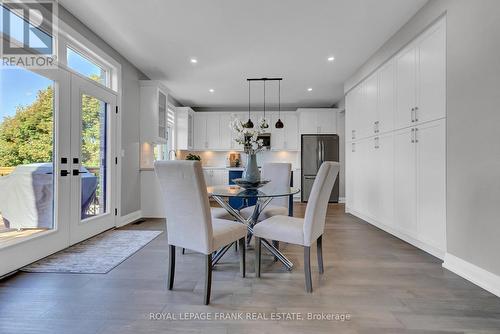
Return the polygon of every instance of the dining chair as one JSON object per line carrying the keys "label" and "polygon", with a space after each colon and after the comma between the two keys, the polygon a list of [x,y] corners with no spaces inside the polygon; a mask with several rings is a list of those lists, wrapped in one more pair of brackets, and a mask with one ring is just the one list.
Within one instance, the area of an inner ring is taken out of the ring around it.
{"label": "dining chair", "polygon": [[336,179],[339,173],[340,167],[340,163],[327,161],[322,163],[312,187],[306,209],[304,218],[298,218],[281,215],[274,216],[263,221],[254,226],[253,231],[255,238],[255,268],[256,276],[260,278],[261,270],[261,238],[275,240],[300,245],[304,247],[304,260],[305,286],[306,292],[312,292],[312,284],[310,258],[310,249],[312,244],[316,241],[317,245],[317,254],[319,273],[323,275],[322,239],[329,199]]}
{"label": "dining chair", "polygon": [[[264,163],[262,167],[262,179],[272,181],[261,189],[265,190],[266,187],[281,187],[285,188],[290,186],[291,170],[291,163]],[[271,201],[260,214],[257,221],[261,221],[276,215],[287,215],[289,211],[289,197],[278,197],[271,200]],[[223,219],[234,219],[227,211],[222,208],[212,208],[212,217]],[[253,214],[255,206],[251,205],[240,210],[240,214],[245,218],[249,218]]]}
{"label": "dining chair", "polygon": [[240,269],[242,277],[245,277],[245,238],[248,230],[243,224],[228,220],[212,218],[206,185],[200,161],[155,161],[154,168],[160,184],[166,216],[167,234],[169,249],[168,289],[173,290],[175,267],[175,257],[176,247],[186,248],[201,253],[205,255],[205,283],[204,302],[207,306],[210,301],[212,273],[212,254],[217,250],[236,241],[240,243]]}

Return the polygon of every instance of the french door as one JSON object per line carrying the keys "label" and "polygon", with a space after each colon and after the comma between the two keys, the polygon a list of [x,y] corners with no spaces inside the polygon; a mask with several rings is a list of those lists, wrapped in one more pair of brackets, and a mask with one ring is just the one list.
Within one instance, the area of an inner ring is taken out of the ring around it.
{"label": "french door", "polygon": [[[19,69],[14,72],[3,72],[2,84],[7,84],[11,81],[18,84],[18,90],[23,89],[20,79],[33,84],[25,89],[38,91],[35,97],[23,106],[0,118],[0,127],[3,137],[21,138],[14,129],[24,129],[21,133],[23,144],[4,155],[6,144],[0,152],[0,214],[0,277],[10,272],[115,226],[117,150],[116,145],[117,116],[115,110],[117,103],[117,93],[93,81],[63,69],[51,70],[33,70]],[[12,151],[20,156],[15,160]]]}
{"label": "french door", "polygon": [[71,211],[70,244],[76,243],[115,226],[115,214],[116,160],[116,114],[117,98],[114,92],[94,83],[88,79],[72,74],[71,85],[71,151],[70,155],[71,169]]}

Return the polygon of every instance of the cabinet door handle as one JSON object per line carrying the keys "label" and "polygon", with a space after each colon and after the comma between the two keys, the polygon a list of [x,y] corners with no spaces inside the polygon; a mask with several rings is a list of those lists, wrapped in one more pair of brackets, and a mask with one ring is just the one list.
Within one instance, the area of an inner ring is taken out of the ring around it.
{"label": "cabinet door handle", "polygon": [[415,122],[418,122],[418,119],[417,112],[419,109],[420,108],[416,107],[414,109],[414,118]]}
{"label": "cabinet door handle", "polygon": [[352,143],[352,152],[353,152],[357,151],[355,149],[355,143]]}
{"label": "cabinet door handle", "polygon": [[415,139],[414,134],[415,129],[413,127],[411,130],[411,143],[415,143]]}
{"label": "cabinet door handle", "polygon": [[411,121],[412,123],[416,120],[414,120],[414,116],[415,108],[411,108]]}
{"label": "cabinet door handle", "polygon": [[414,142],[417,143],[418,143],[418,138],[417,136],[418,128],[413,129],[415,130],[414,133]]}

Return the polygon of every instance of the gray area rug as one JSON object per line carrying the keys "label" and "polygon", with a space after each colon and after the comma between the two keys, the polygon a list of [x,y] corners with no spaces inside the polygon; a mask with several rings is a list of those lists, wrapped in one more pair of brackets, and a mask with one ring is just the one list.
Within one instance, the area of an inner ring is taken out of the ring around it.
{"label": "gray area rug", "polygon": [[59,273],[79,273],[102,274],[107,273],[150,242],[163,232],[159,231],[131,230],[110,230],[91,238],[29,265],[20,270],[30,272]]}

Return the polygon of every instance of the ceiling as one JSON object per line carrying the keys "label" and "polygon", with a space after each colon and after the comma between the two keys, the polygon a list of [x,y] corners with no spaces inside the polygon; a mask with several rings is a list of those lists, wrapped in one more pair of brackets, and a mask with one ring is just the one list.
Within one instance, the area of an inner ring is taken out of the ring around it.
{"label": "ceiling", "polygon": [[[329,107],[343,97],[343,83],[350,76],[386,41],[424,5],[427,0],[235,0],[93,0],[59,0],[62,5],[150,78],[164,81],[174,97],[184,105],[206,109],[240,109],[248,106],[248,94],[247,77],[282,77],[282,106],[285,110],[300,107]],[[263,99],[263,85],[259,82],[252,84],[252,105],[261,107]],[[267,87],[267,104],[273,106],[277,99],[276,83],[268,82]],[[329,56],[336,57],[333,62],[326,61]],[[189,61],[194,57],[198,61],[195,65]]]}

